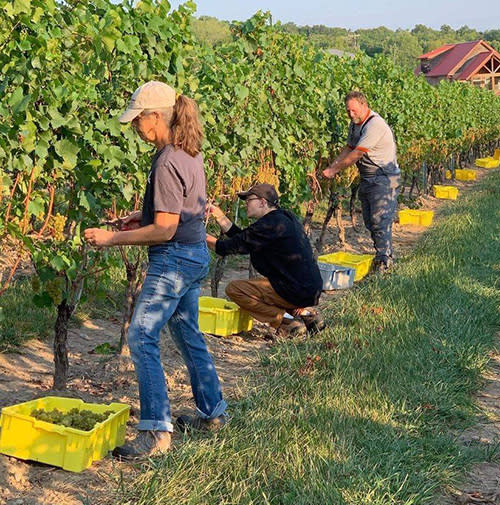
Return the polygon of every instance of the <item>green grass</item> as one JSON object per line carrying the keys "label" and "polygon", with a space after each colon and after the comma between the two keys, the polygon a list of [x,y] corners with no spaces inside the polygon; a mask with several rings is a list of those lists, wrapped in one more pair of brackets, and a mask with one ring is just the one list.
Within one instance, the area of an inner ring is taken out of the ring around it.
{"label": "green grass", "polygon": [[[43,308],[38,307],[32,302],[34,294],[31,284],[31,278],[23,276],[12,283],[7,291],[0,298],[0,352],[6,352],[18,350],[20,345],[31,338],[52,339],[54,335],[54,327],[57,315],[55,307]],[[122,307],[125,289],[125,269],[119,264],[120,259],[117,252],[117,264],[108,270],[106,276],[102,275],[89,279],[81,301],[76,310],[70,322],[70,326],[79,326],[84,320],[92,318],[108,318],[112,316],[121,320]]]}
{"label": "green grass", "polygon": [[73,323],[80,323],[85,320],[90,319],[109,319],[110,317],[121,320],[124,300],[127,285],[125,268],[116,251],[116,265],[111,266],[104,275],[88,279],[83,294],[82,299],[75,312]]}
{"label": "green grass", "polygon": [[0,305],[1,309],[0,318],[0,352],[13,351],[23,342],[31,338],[46,338],[53,333],[53,329],[56,315],[55,308],[47,308],[41,309],[30,302],[33,297],[33,291],[29,279],[24,277],[13,283],[0,299]]}
{"label": "green grass", "polygon": [[414,253],[400,261],[393,275],[371,278],[331,304],[326,311],[329,329],[308,342],[292,342],[276,346],[262,358],[263,368],[255,375],[244,399],[230,405],[231,423],[222,431],[211,436],[189,437],[169,455],[150,461],[135,482],[122,483],[116,503],[124,505],[197,504],[245,504],[316,505],[335,504],[372,505],[436,503],[442,487],[459,480],[468,464],[486,460],[499,460],[498,444],[495,448],[478,444],[463,448],[454,435],[473,423],[475,411],[473,393],[481,387],[481,378],[500,323],[500,252],[499,173],[492,173],[468,195],[444,208],[435,226],[422,237]]}

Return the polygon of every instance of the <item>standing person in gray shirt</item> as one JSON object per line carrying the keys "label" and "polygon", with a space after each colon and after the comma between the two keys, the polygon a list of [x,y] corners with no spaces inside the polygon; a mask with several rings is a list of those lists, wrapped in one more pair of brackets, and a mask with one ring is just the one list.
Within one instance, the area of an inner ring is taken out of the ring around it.
{"label": "standing person in gray shirt", "polygon": [[139,432],[134,441],[115,449],[114,455],[127,459],[151,455],[169,450],[173,428],[165,378],[160,357],[160,333],[165,323],[187,366],[197,410],[197,416],[182,416],[176,420],[179,428],[215,429],[223,425],[226,406],[213,362],[198,326],[198,306],[201,282],[208,272],[209,257],[204,222],[206,199],[205,176],[201,152],[202,130],[196,102],[182,95],[176,96],[175,90],[161,82],[151,81],[138,88],[132,96],[129,108],[119,117],[122,123],[130,122],[142,139],[155,145],[156,149],[146,187],[142,211],[135,212],[124,219],[121,231],[115,232],[93,228],[85,230],[85,238],[90,244],[98,246],[133,245],[148,245],[149,266],[143,286],[135,308],[129,332],[129,346],[139,384],[140,406]]}
{"label": "standing person in gray shirt", "polygon": [[374,263],[374,270],[383,272],[392,266],[393,261],[392,238],[392,228],[400,186],[400,171],[396,156],[396,146],[393,132],[387,123],[375,112],[370,109],[363,93],[356,91],[352,91],[345,97],[346,111],[351,120],[348,136],[347,144],[336,159],[323,171],[323,175],[328,178],[333,178],[343,169],[356,163],[359,170],[361,180],[359,188],[359,196],[362,206],[363,221],[371,234],[376,252]]}

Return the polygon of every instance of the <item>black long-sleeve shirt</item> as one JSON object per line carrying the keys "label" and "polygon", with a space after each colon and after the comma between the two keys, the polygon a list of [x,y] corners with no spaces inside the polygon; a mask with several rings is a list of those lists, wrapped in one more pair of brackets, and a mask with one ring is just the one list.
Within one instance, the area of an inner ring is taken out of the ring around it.
{"label": "black long-sleeve shirt", "polygon": [[226,234],[229,238],[216,240],[216,253],[222,256],[233,254],[250,254],[251,261],[257,271],[269,280],[274,290],[284,299],[298,307],[317,305],[322,289],[322,279],[316,262],[314,258],[311,246],[302,226],[293,213],[287,210],[279,209],[270,212],[243,230],[233,224]]}

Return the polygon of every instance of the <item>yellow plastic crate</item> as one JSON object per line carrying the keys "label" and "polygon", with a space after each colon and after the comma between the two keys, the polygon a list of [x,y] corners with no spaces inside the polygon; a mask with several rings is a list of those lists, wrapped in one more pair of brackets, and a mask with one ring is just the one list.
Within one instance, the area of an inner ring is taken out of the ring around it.
{"label": "yellow plastic crate", "polygon": [[235,303],[224,299],[205,296],[199,297],[199,327],[202,332],[224,337],[244,331],[248,331],[252,329],[253,321],[250,315],[245,311],[241,310],[239,306]]}
{"label": "yellow plastic crate", "polygon": [[429,226],[432,224],[434,212],[425,210],[404,209],[399,211],[399,223],[402,225],[408,225]]}
{"label": "yellow plastic crate", "polygon": [[450,199],[454,200],[458,198],[457,197],[459,193],[458,188],[451,186],[434,185],[433,188],[434,192],[434,196],[437,198],[444,199]]}
{"label": "yellow plastic crate", "polygon": [[369,272],[375,255],[363,254],[357,254],[340,251],[334,253],[318,256],[318,262],[334,264],[355,269],[355,274],[354,281],[358,281],[365,277]]}
{"label": "yellow plastic crate", "polygon": [[484,168],[497,168],[500,164],[500,149],[495,149],[494,153],[492,157],[488,157],[476,159],[475,162],[476,166],[478,166]]}
{"label": "yellow plastic crate", "polygon": [[500,164],[500,159],[497,159],[493,157],[487,157],[485,158],[480,158],[475,160],[475,165],[479,167],[486,168],[497,168]]}
{"label": "yellow plastic crate", "polygon": [[[126,423],[129,417],[130,406],[124,404],[112,403],[108,405],[85,403],[79,399],[52,397],[46,397],[3,408],[0,420],[0,453],[21,459],[37,461],[59,467],[72,472],[80,472],[96,461],[106,456],[109,451],[124,443]],[[96,424],[94,428],[90,431],[79,430],[38,420],[31,416],[32,409],[41,409],[50,411],[56,408],[61,411],[65,412],[75,408],[100,413],[110,410],[115,411],[105,421]]]}
{"label": "yellow plastic crate", "polygon": [[[476,173],[474,170],[466,169],[456,169],[455,172],[455,178],[456,180],[467,181],[472,181],[476,180]],[[451,179],[451,171],[447,170],[445,174],[446,179]]]}

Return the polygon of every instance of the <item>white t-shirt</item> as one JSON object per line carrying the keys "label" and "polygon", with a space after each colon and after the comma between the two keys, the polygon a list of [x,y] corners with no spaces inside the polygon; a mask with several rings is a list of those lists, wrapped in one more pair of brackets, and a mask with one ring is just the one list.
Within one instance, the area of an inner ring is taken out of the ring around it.
{"label": "white t-shirt", "polygon": [[390,127],[377,113],[370,111],[364,122],[360,124],[350,123],[347,143],[350,148],[360,150],[365,154],[357,163],[361,178],[371,177],[377,174],[379,169],[386,175],[398,174],[400,171],[397,161],[396,152],[396,146],[393,133]]}

